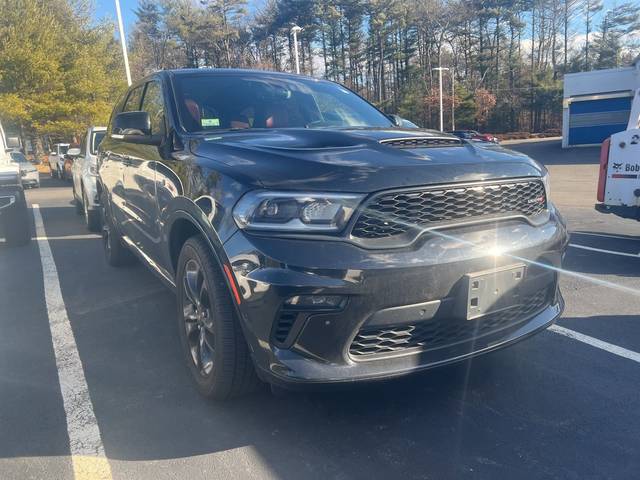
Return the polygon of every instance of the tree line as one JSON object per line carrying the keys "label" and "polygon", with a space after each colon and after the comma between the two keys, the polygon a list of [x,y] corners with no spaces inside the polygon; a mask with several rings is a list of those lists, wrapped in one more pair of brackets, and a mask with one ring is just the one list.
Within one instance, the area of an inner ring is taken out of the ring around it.
{"label": "tree line", "polygon": [[[341,82],[388,113],[396,113],[424,127],[438,127],[439,101],[437,67],[443,67],[445,128],[450,128],[454,112],[457,128],[477,128],[495,132],[556,130],[561,124],[562,77],[564,73],[629,65],[638,52],[639,4],[625,1],[605,10],[601,0],[266,0],[259,5],[242,0],[141,0],[135,12],[136,20],[128,37],[132,73],[135,80],[156,70],[168,68],[235,67],[293,71],[292,25],[299,25],[298,48],[302,73]],[[88,125],[106,123],[111,108],[126,86],[122,61],[113,23],[93,20],[89,0],[0,0],[0,118],[28,136],[52,135],[61,138],[79,134]]]}
{"label": "tree line", "polygon": [[137,18],[131,37],[133,72],[138,77],[157,69],[188,67],[242,67],[292,71],[293,40],[290,31],[293,24],[304,28],[298,37],[302,73],[327,78],[345,84],[387,112],[397,113],[423,126],[437,127],[439,96],[436,67],[450,68],[445,74],[444,100],[447,125],[451,125],[451,108],[455,105],[456,126],[483,128],[498,132],[522,130],[535,131],[559,127],[561,122],[562,78],[564,73],[628,65],[639,50],[634,37],[640,28],[638,3],[623,2],[605,11],[601,0],[268,0],[261,9],[252,10],[245,0],[142,0],[136,12]]}
{"label": "tree line", "polygon": [[92,124],[106,124],[114,101],[127,85],[123,75],[123,64],[114,35],[113,25],[101,22],[96,24],[91,14],[91,5],[83,0],[0,0],[0,118],[5,127],[36,143],[40,154],[43,150],[42,141],[70,140]]}

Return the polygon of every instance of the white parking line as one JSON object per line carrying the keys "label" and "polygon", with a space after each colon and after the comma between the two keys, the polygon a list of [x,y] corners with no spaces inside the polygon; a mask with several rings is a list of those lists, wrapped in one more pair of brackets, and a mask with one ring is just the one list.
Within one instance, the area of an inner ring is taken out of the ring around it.
{"label": "white parking line", "polygon": [[635,258],[640,258],[640,254],[636,254],[623,252],[614,251],[605,249],[601,249],[587,246],[570,243],[569,246],[575,248],[602,253]]}
{"label": "white parking line", "polygon": [[627,240],[634,241],[636,240],[628,236],[624,236],[612,234],[608,234],[591,232],[571,232],[571,235],[579,235],[594,236],[599,237],[610,238],[622,240]]}
{"label": "white parking line", "polygon": [[595,338],[557,325],[552,325],[549,330],[572,339],[579,341],[621,357],[629,359],[634,361],[640,364],[640,353],[635,352]]}
{"label": "white parking line", "polygon": [[52,254],[38,204],[32,205],[45,286],[44,291],[55,358],[66,418],[74,476],[75,480],[112,480],[110,466],[106,458],[98,424],[94,412],[84,372],[61,292],[57,270]]}

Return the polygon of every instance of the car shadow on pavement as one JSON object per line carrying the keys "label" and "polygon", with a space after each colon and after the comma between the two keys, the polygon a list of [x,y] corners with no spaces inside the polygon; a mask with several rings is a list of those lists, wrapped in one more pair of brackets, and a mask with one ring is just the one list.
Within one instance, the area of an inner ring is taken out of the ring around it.
{"label": "car shadow on pavement", "polygon": [[584,147],[563,149],[560,140],[554,139],[552,140],[545,140],[508,144],[504,144],[505,148],[511,149],[525,154],[545,165],[564,165],[587,164],[599,164],[600,147]]}
{"label": "car shadow on pavement", "polygon": [[46,174],[40,174],[40,188],[68,188],[72,186],[72,180],[63,180],[56,178],[52,178]]}
{"label": "car shadow on pavement", "polygon": [[[539,478],[541,461],[545,461],[545,471],[564,471],[568,455],[558,450],[558,442],[568,442],[576,452],[592,442],[602,423],[594,421],[595,428],[582,425],[580,416],[588,407],[588,398],[579,392],[558,402],[556,385],[586,374],[583,365],[563,365],[560,379],[554,372],[559,367],[555,359],[565,354],[566,342],[548,341],[560,336],[543,333],[509,348],[466,362],[391,381],[274,396],[266,388],[240,399],[218,403],[202,398],[193,386],[178,339],[176,298],[140,263],[119,270],[105,264],[100,238],[82,238],[83,222],[68,208],[41,208],[57,268],[61,288],[106,451],[114,470],[142,461],[140,468],[166,478],[180,477],[180,463],[168,463],[178,459],[190,459],[194,479],[226,469],[229,478],[237,477],[243,468],[253,471],[253,478],[458,478],[470,472],[485,472],[484,478]],[[21,385],[11,385],[14,423],[11,446],[0,458],[66,455],[64,415],[60,401],[42,290],[36,244],[23,251],[25,266],[13,269],[21,275],[7,283],[18,285],[27,266],[30,282],[20,290],[29,291],[31,313],[21,322],[24,343],[13,346],[14,378],[22,377],[20,364],[27,364],[47,386],[48,397],[35,408],[22,398]],[[602,442],[603,468],[624,464],[628,457]],[[22,318],[23,305],[7,300],[6,308],[16,320]],[[31,345],[30,328],[38,334],[38,344]],[[18,424],[29,421],[31,428],[23,433]],[[575,438],[576,424],[586,433]],[[33,396],[37,398],[39,384],[32,384]],[[38,429],[48,419],[49,430]],[[622,438],[628,445],[632,432]]]}
{"label": "car shadow on pavement", "polygon": [[[618,255],[570,246],[568,250],[562,266],[564,270],[584,275],[612,275],[623,277],[634,278],[640,276],[640,257]],[[572,243],[580,246],[592,248],[608,249],[607,247],[589,242],[576,236],[572,238]],[[639,252],[627,248],[629,255],[635,255]],[[626,254],[625,249],[620,248],[617,250]],[[627,246],[631,242],[627,242]]]}
{"label": "car shadow on pavement", "polygon": [[[317,392],[292,393],[279,397],[272,396],[266,386],[254,394],[230,402],[215,403],[201,397],[194,388],[179,344],[175,297],[140,263],[122,270],[106,266],[99,240],[60,240],[50,241],[58,269],[63,294],[83,365],[107,455],[113,461],[151,461],[203,456],[248,447],[280,478],[385,477],[395,476],[399,462],[405,464],[422,443],[435,445],[433,462],[442,462],[440,469],[455,468],[445,450],[458,448],[462,440],[456,430],[466,422],[466,412],[486,408],[477,406],[477,398],[496,388],[494,373],[501,368],[500,352],[465,363],[435,370],[420,375],[363,386],[349,386]],[[509,361],[511,371],[518,369],[519,361]],[[449,432],[446,440],[440,438],[443,431]]]}

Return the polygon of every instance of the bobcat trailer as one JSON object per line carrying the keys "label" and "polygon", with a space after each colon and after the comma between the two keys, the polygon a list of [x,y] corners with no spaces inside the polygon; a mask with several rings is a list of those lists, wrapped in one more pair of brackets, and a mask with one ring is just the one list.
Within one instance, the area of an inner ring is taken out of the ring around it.
{"label": "bobcat trailer", "polygon": [[602,143],[600,158],[600,166],[597,199],[600,203],[596,205],[596,209],[605,213],[611,213],[626,218],[632,218],[640,221],[640,88],[635,93],[626,130],[614,134]]}

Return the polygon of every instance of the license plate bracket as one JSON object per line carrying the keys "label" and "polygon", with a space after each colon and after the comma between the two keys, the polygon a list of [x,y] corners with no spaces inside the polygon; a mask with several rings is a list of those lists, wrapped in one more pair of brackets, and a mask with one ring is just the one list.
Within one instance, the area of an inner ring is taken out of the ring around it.
{"label": "license plate bracket", "polygon": [[525,278],[526,270],[526,265],[518,264],[465,275],[464,280],[466,295],[466,311],[464,317],[468,320],[474,320],[489,314],[515,307],[520,303],[520,286]]}

